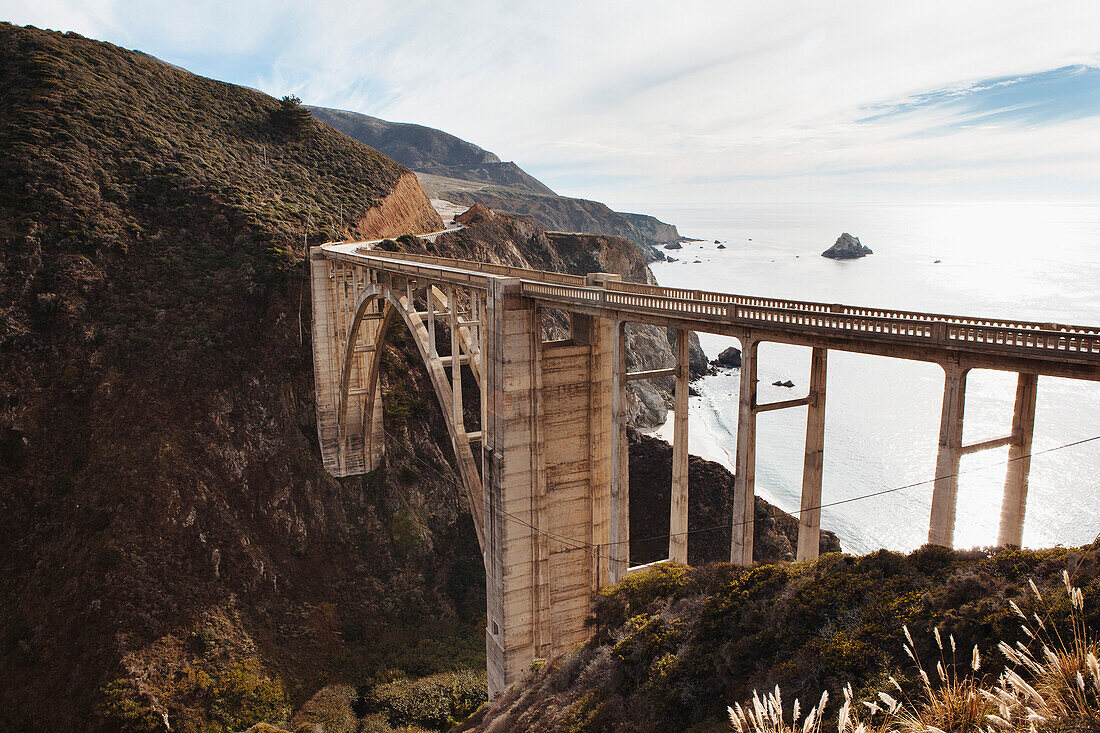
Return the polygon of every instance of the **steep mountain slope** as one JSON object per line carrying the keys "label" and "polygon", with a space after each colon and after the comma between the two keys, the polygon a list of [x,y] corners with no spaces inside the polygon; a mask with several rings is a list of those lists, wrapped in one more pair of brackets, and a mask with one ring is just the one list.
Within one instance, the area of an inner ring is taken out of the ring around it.
{"label": "steep mountain slope", "polygon": [[[439,229],[441,222],[406,168],[309,118],[288,126],[276,99],[189,74],[141,54],[82,38],[4,24],[0,27],[0,150],[0,528],[5,538],[0,567],[6,590],[1,599],[0,728],[25,730],[158,729],[161,714],[170,715],[174,730],[236,728],[247,711],[272,715],[341,671],[372,668],[377,658],[416,648],[429,625],[441,640],[472,624],[476,636],[481,610],[476,543],[450,483],[382,475],[335,482],[317,461],[303,245],[345,236],[367,237]],[[395,426],[394,460],[416,449],[449,470],[431,437],[442,425],[427,411],[415,424]],[[388,386],[415,395],[428,383],[395,352]]]}
{"label": "steep mountain slope", "polygon": [[535,194],[551,196],[556,195],[551,189],[527,174],[513,162],[501,162],[497,156],[473,144],[439,130],[415,124],[390,122],[353,112],[310,106],[309,110],[318,118],[365,144],[380,151],[413,170],[440,176],[502,186]]}
{"label": "steep mountain slope", "polygon": [[587,232],[626,237],[642,247],[649,261],[664,258],[655,246],[682,240],[676,228],[649,215],[615,212],[600,202],[559,196],[511,162],[503,163],[493,154],[447,133],[417,125],[389,122],[357,113],[310,106],[314,114],[334,127],[392,157],[399,162],[418,172],[423,188],[430,196],[468,205],[480,203],[507,214],[532,217],[546,230],[569,232]]}

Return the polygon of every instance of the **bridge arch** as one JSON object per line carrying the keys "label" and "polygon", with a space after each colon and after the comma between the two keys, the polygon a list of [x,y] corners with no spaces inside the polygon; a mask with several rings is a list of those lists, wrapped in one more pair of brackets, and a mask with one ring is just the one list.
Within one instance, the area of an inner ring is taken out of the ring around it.
{"label": "bridge arch", "polygon": [[[463,345],[470,354],[472,338],[469,333],[463,334],[455,318],[449,319],[450,327],[457,331],[452,336],[452,353],[450,357],[441,357],[435,348],[435,339],[416,305],[411,289],[402,294],[381,283],[372,283],[361,290],[352,310],[353,314],[342,354],[336,415],[337,438],[341,452],[348,451],[348,424],[351,419],[357,420],[368,440],[382,441],[381,425],[373,424],[382,417],[376,409],[376,400],[380,399],[379,381],[382,349],[394,316],[399,317],[406,325],[429,376],[446,424],[480,546],[484,547],[483,534],[484,499],[481,476],[470,445],[470,434],[464,429],[461,400],[455,400],[455,389],[461,390],[461,381],[447,374],[448,360],[451,369],[461,369]],[[358,378],[364,399],[360,414],[348,415],[356,350],[367,353],[365,374]],[[430,285],[424,295],[428,308],[449,313],[454,300]],[[370,330],[362,327],[369,316],[377,323]],[[477,382],[481,383],[481,369],[471,369]],[[468,360],[473,367],[476,362]]]}

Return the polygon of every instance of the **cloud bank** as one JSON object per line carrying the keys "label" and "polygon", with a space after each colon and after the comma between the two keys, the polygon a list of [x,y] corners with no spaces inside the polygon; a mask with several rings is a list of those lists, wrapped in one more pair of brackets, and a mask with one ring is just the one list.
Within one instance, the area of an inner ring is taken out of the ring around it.
{"label": "cloud bank", "polygon": [[1100,3],[932,0],[903,6],[867,0],[844,2],[562,2],[551,3],[331,2],[152,3],[129,0],[0,0],[0,15],[14,22],[68,30],[145,51],[191,70],[279,95],[293,92],[308,102],[442,128],[516,162],[560,192],[600,199],[626,209],[659,202],[702,201],[1038,199],[1095,200],[1100,192]]}

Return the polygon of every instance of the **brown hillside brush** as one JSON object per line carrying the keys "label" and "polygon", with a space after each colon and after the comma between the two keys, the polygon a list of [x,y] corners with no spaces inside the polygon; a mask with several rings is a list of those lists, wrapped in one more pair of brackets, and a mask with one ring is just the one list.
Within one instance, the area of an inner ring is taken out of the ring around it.
{"label": "brown hillside brush", "polygon": [[[1084,598],[1067,573],[1062,574],[1070,607],[1070,635],[1064,635],[1049,621],[1053,604],[1047,603],[1033,582],[1029,584],[1038,604],[1047,606],[1046,620],[1034,611],[1029,617],[1012,601],[1011,608],[1022,619],[1021,629],[1028,642],[1000,643],[999,648],[1011,665],[990,685],[981,674],[981,660],[977,647],[972,650],[969,669],[960,676],[954,636],[945,644],[937,628],[934,633],[940,656],[934,671],[935,681],[919,660],[909,629],[902,627],[907,641],[903,646],[917,668],[921,682],[918,694],[910,699],[893,676],[889,679],[897,696],[882,690],[874,700],[853,705],[852,688],[847,686],[837,720],[837,733],[961,733],[969,731],[1035,733],[1075,733],[1100,730],[1100,643],[1085,623]],[[750,706],[735,705],[727,710],[737,733],[821,733],[829,693],[823,694],[818,705],[800,720],[800,702],[794,702],[789,720],[785,715],[779,687],[767,695],[754,694]]]}

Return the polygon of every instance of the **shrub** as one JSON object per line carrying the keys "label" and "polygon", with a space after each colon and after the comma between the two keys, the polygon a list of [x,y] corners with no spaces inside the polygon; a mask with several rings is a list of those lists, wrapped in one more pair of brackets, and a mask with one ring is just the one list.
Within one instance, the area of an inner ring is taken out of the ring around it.
{"label": "shrub", "polygon": [[347,685],[333,685],[323,688],[307,701],[291,720],[291,725],[321,724],[324,733],[357,733],[359,724],[352,707],[357,699],[357,694],[353,688]]}
{"label": "shrub", "polygon": [[290,713],[287,694],[280,678],[267,676],[255,659],[235,664],[227,670],[213,677],[199,671],[196,676],[196,685],[211,701],[209,709],[210,718],[228,730],[242,730],[257,723],[286,720]]}
{"label": "shrub", "polygon": [[139,691],[126,679],[118,679],[105,686],[101,691],[102,698],[99,707],[99,714],[109,728],[115,728],[126,733],[159,733],[166,730],[163,717],[159,714],[143,699]]}
{"label": "shrub", "polygon": [[[931,675],[922,663],[907,628],[905,650],[920,674],[919,692],[912,699],[892,676],[890,692],[879,691],[873,700],[862,704],[869,710],[865,719],[858,706],[854,706],[851,685],[847,686],[836,724],[839,733],[963,733],[969,731],[1037,733],[1100,731],[1100,644],[1086,624],[1083,591],[1073,586],[1067,571],[1062,576],[1070,608],[1069,631],[1064,636],[1051,620],[1058,603],[1045,601],[1033,582],[1029,584],[1036,601],[1046,606],[1043,618],[1037,611],[1028,616],[1013,601],[1009,604],[1022,621],[1021,629],[1028,642],[1011,645],[1002,640],[998,648],[1010,664],[993,684],[981,676],[981,657],[975,645],[965,672],[960,677],[954,636],[945,644],[938,628],[934,632],[939,658]],[[728,708],[731,723],[739,733],[820,733],[829,694],[802,719],[798,700],[794,701],[788,721],[778,686],[763,698],[755,692],[749,705]]]}
{"label": "shrub", "polygon": [[446,672],[415,680],[402,680],[376,686],[367,696],[367,704],[371,709],[384,715],[391,725],[416,725],[441,730],[459,723],[476,710],[487,700],[486,674],[467,670],[457,672]]}

